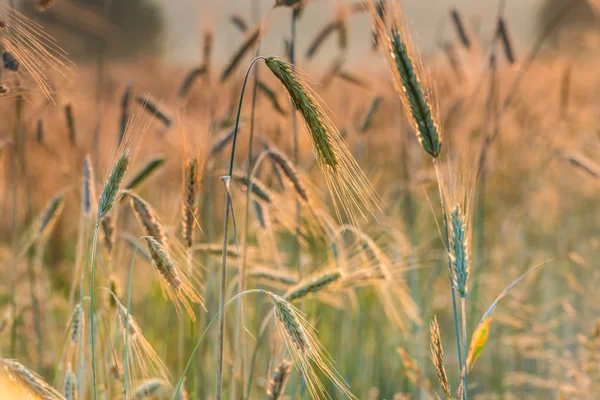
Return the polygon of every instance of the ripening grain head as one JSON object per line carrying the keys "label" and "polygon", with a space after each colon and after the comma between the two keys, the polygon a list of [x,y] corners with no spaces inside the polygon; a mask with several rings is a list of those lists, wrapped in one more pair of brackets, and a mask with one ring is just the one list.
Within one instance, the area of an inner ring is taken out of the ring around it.
{"label": "ripening grain head", "polygon": [[301,116],[310,135],[311,141],[316,158],[325,176],[338,216],[342,208],[352,223],[357,224],[358,216],[366,217],[378,209],[378,197],[375,193],[370,183],[354,159],[342,137],[324,112],[312,92],[295,70],[292,65],[276,57],[269,57],[265,61],[268,68],[283,85],[288,93],[294,107]]}

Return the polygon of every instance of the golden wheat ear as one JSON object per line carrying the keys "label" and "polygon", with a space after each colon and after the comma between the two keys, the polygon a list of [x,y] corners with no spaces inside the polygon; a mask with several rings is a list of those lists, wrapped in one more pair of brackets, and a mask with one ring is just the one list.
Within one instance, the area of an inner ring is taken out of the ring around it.
{"label": "golden wheat ear", "polygon": [[11,69],[16,70],[20,66],[33,78],[40,90],[48,99],[52,100],[54,90],[51,85],[49,75],[51,73],[56,73],[66,78],[71,74],[70,68],[73,64],[68,60],[66,51],[59,47],[51,36],[44,32],[41,26],[23,15],[5,3],[0,3],[0,44],[13,60]]}

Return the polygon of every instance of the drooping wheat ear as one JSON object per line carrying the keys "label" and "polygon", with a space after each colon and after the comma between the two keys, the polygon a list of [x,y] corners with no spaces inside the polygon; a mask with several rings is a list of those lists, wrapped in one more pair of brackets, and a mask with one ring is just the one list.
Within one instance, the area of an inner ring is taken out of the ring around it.
{"label": "drooping wheat ear", "polygon": [[469,247],[466,222],[464,216],[457,205],[451,213],[450,217],[451,221],[451,250],[450,254],[453,271],[453,284],[459,295],[464,298],[467,294],[467,283],[470,267]]}
{"label": "drooping wheat ear", "polygon": [[102,219],[113,207],[116,198],[120,190],[125,175],[130,165],[132,157],[132,152],[129,147],[125,147],[114,165],[104,186],[99,199],[98,206],[97,219]]}
{"label": "drooping wheat ear", "polygon": [[424,374],[418,363],[415,360],[405,349],[401,348],[397,348],[397,352],[401,360],[404,367],[405,373],[408,378],[416,387],[423,388],[429,390],[431,385],[428,379]]}
{"label": "drooping wheat ear", "polygon": [[204,32],[203,39],[204,39],[203,52],[203,62],[206,69],[208,72],[211,68],[212,64],[212,51],[213,47],[214,37],[213,33],[209,30]]}
{"label": "drooping wheat ear", "polygon": [[163,155],[158,155],[151,158],[132,178],[125,186],[125,189],[132,190],[138,187],[156,173],[164,163],[166,161],[166,157]]}
{"label": "drooping wheat ear", "polygon": [[271,159],[281,168],[284,174],[289,180],[292,184],[298,196],[305,202],[309,201],[308,193],[306,187],[293,163],[284,154],[273,148],[271,148],[268,154]]}
{"label": "drooping wheat ear", "polygon": [[447,399],[451,399],[451,391],[444,365],[444,358],[439,326],[435,315],[433,319],[430,323],[430,354],[437,373],[438,378]]}
{"label": "drooping wheat ear", "polygon": [[[236,129],[231,129],[226,131],[216,138],[212,146],[210,153],[211,157],[219,153],[230,143],[233,138]],[[240,129],[242,125],[240,122]]]}
{"label": "drooping wheat ear", "polygon": [[285,109],[281,105],[274,90],[265,83],[263,81],[259,80],[257,84],[257,87],[269,100],[274,109],[281,115],[285,116],[287,113]]}
{"label": "drooping wheat ear", "polygon": [[360,133],[366,133],[372,125],[372,122],[383,100],[383,96],[376,96],[373,100],[366,115],[360,128]]}
{"label": "drooping wheat ear", "polygon": [[283,295],[283,298],[290,302],[303,298],[309,294],[316,293],[334,284],[342,279],[342,273],[338,270],[331,271],[327,271],[303,280],[293,287],[288,290],[286,294]]}
{"label": "drooping wheat ear", "polygon": [[120,146],[124,138],[127,128],[130,117],[130,113],[131,99],[133,95],[133,83],[128,83],[125,88],[122,95],[121,100],[121,111],[118,140],[117,141],[117,146]]}
{"label": "drooping wheat ear", "polygon": [[342,68],[345,62],[344,57],[338,57],[332,61],[330,67],[326,69],[326,71],[323,75],[321,79],[321,83],[324,88],[328,88],[331,83],[336,76],[338,76],[339,72]]}
{"label": "drooping wheat ear", "polygon": [[197,209],[197,203],[200,181],[199,164],[197,158],[190,158],[184,166],[183,189],[182,214],[182,229],[185,242],[188,249],[193,245],[194,233],[194,229],[196,221]]}
{"label": "drooping wheat ear", "polygon": [[361,78],[355,74],[349,71],[342,69],[338,71],[337,76],[344,81],[361,88],[366,89],[370,89],[370,85],[366,80]]}
{"label": "drooping wheat ear", "polygon": [[266,388],[267,400],[279,400],[282,396],[285,390],[286,385],[291,371],[292,363],[286,360],[283,360],[276,369],[271,379],[268,383]]}
{"label": "drooping wheat ear", "polygon": [[85,158],[84,163],[82,178],[82,194],[81,207],[83,216],[87,218],[91,217],[93,204],[95,201],[96,192],[95,185],[95,180],[94,173],[90,156],[87,154]]}
{"label": "drooping wheat ear", "polygon": [[161,105],[152,99],[148,93],[144,96],[136,95],[135,100],[143,109],[161,121],[168,129],[172,124],[172,119],[166,112]]}
{"label": "drooping wheat ear", "polygon": [[140,384],[136,389],[134,393],[134,399],[138,400],[154,398],[160,391],[168,386],[167,382],[161,379],[157,378],[153,378],[145,381]]}
{"label": "drooping wheat ear", "polygon": [[[261,182],[257,179],[253,177],[251,184],[251,193],[259,199],[265,202],[270,204],[272,201],[272,196],[270,190]],[[237,173],[233,173],[232,179],[240,183],[248,190],[248,180],[247,176]]]}
{"label": "drooping wheat ear", "polygon": [[46,400],[64,400],[64,397],[55,389],[47,383],[38,375],[15,360],[1,359],[0,360],[8,376],[14,384],[27,393],[32,398]]}
{"label": "drooping wheat ear", "polygon": [[571,152],[563,155],[563,157],[573,165],[581,169],[590,175],[600,180],[600,166],[590,159],[582,154],[578,153]]}
{"label": "drooping wheat ear", "polygon": [[507,25],[503,17],[500,17],[498,21],[497,34],[502,44],[502,45],[506,59],[510,64],[511,66],[515,66],[517,62],[515,53],[511,38],[509,34]]}
{"label": "drooping wheat ear", "polygon": [[[209,255],[221,257],[222,253],[222,245],[217,243],[200,243],[193,246],[192,250],[201,252]],[[237,258],[239,255],[236,249],[229,247],[227,249],[227,258]]]}
{"label": "drooping wheat ear", "polygon": [[47,10],[53,5],[55,1],[53,0],[37,0],[36,8],[38,12],[43,12]]}
{"label": "drooping wheat ear", "polygon": [[110,215],[106,215],[101,219],[100,225],[102,232],[103,244],[105,247],[107,252],[111,255],[115,240],[115,223],[114,218]]}
{"label": "drooping wheat ear", "polygon": [[206,74],[208,70],[205,65],[203,65],[193,69],[186,75],[179,88],[177,97],[181,100],[186,98],[190,90],[197,79]]}
{"label": "drooping wheat ear", "polygon": [[248,271],[248,277],[256,279],[263,279],[272,282],[281,283],[287,285],[292,285],[296,284],[298,280],[296,276],[290,274],[278,269],[265,268],[259,267],[254,267]]}
{"label": "drooping wheat ear", "polygon": [[306,332],[298,317],[297,312],[287,300],[282,297],[272,294],[269,291],[269,295],[275,304],[274,312],[284,331],[288,336],[298,351],[302,354],[310,352],[311,348]]}
{"label": "drooping wheat ear", "polygon": [[414,54],[413,46],[409,36],[389,14],[387,8],[382,17],[378,16],[374,5],[369,1],[369,6],[375,20],[375,25],[380,38],[386,38],[384,53],[388,62],[396,89],[401,99],[409,119],[421,145],[428,154],[435,158],[439,155],[442,145],[441,134],[433,91],[423,84],[422,68],[418,58]]}
{"label": "drooping wheat ear", "polygon": [[311,43],[306,53],[306,58],[309,59],[313,58],[316,53],[321,46],[328,37],[339,28],[339,22],[334,20],[335,21],[331,21],[320,30],[315,37]]}
{"label": "drooping wheat ear", "polygon": [[39,220],[38,225],[37,233],[41,236],[48,234],[53,228],[64,208],[65,196],[65,192],[59,192],[50,202],[42,214]]}
{"label": "drooping wheat ear", "polygon": [[119,281],[116,275],[115,274],[111,274],[109,280],[109,287],[110,293],[108,297],[108,302],[111,309],[115,309],[117,307],[117,303],[115,299],[115,298],[119,298],[121,294],[121,289]]}
{"label": "drooping wheat ear", "polygon": [[258,221],[261,228],[266,230],[269,226],[268,211],[262,206],[260,202],[255,199],[252,199],[252,205],[254,212],[255,215]]}
{"label": "drooping wheat ear", "polygon": [[[128,354],[127,363],[127,374],[129,382],[133,382],[133,377],[140,377],[143,379],[148,379],[151,373],[160,376],[164,381],[168,382],[169,378],[169,374],[167,369],[163,362],[152,347],[145,338],[142,330],[135,319],[119,301],[115,299],[117,303],[117,314],[122,338],[125,343],[127,323],[129,324],[129,335],[127,341]],[[123,371],[123,367],[119,367],[118,360],[116,367],[118,375],[119,371]]]}
{"label": "drooping wheat ear", "polygon": [[247,35],[244,41],[238,49],[234,54],[224,70],[220,78],[221,82],[225,82],[232,74],[240,63],[242,59],[247,53],[252,46],[256,43],[260,35],[260,25],[247,34]]}
{"label": "drooping wheat ear", "polygon": [[135,213],[137,219],[144,231],[145,235],[153,237],[157,241],[163,246],[167,246],[167,235],[165,229],[158,219],[157,215],[153,208],[147,202],[137,195],[132,192],[127,192],[127,194],[131,200],[131,206]]}
{"label": "drooping wheat ear", "polygon": [[337,215],[341,218],[340,209],[344,210],[348,217],[353,223],[357,224],[357,213],[366,218],[365,213],[374,213],[378,206],[378,197],[375,193],[370,183],[352,156],[344,140],[328,118],[310,90],[290,64],[275,57],[270,57],[264,60],[271,71],[280,81],[286,89],[294,107],[300,114],[309,132],[316,158],[325,176],[334,204]]}
{"label": "drooping wheat ear", "polygon": [[460,40],[464,47],[468,49],[471,47],[471,41],[468,34],[461,15],[458,9],[453,8],[450,13],[455,29]]}
{"label": "drooping wheat ear", "polygon": [[73,109],[71,102],[68,102],[65,107],[65,114],[67,122],[69,142],[70,142],[71,146],[75,147],[76,145],[76,132]]}
{"label": "drooping wheat ear", "polygon": [[195,321],[195,315],[191,303],[198,303],[203,306],[203,300],[201,296],[190,281],[183,270],[179,268],[164,247],[156,240],[152,237],[146,236],[145,240],[148,246],[151,258],[158,274],[161,287],[166,295],[174,304],[177,311],[180,312],[182,306],[186,309],[191,319]]}
{"label": "drooping wheat ear", "polygon": [[63,395],[66,400],[78,400],[77,392],[77,388],[76,377],[72,370],[70,363],[67,368],[64,380],[63,389]]}
{"label": "drooping wheat ear", "polygon": [[242,33],[247,32],[248,28],[248,25],[246,21],[241,16],[236,14],[232,14],[229,19],[232,24]]}
{"label": "drooping wheat ear", "polygon": [[44,142],[44,134],[43,121],[42,119],[38,119],[37,123],[36,134],[36,141],[41,144]]}
{"label": "drooping wheat ear", "polygon": [[5,3],[0,3],[0,46],[14,56],[36,83],[42,92],[48,99],[52,99],[53,90],[49,78],[51,72],[55,72],[67,78],[70,73],[70,62],[67,58],[67,53],[57,45],[54,39],[46,33],[39,24],[29,19]]}

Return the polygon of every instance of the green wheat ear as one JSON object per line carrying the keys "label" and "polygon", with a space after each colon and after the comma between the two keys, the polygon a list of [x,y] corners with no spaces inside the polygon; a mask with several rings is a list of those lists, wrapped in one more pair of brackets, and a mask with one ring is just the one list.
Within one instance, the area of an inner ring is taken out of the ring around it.
{"label": "green wheat ear", "polygon": [[309,131],[320,163],[336,169],[338,164],[337,159],[331,138],[332,134],[330,127],[328,126],[327,119],[322,110],[306,86],[299,78],[293,69],[293,66],[282,60],[275,57],[270,57],[265,60],[267,66],[285,87],[291,99],[293,106],[301,115]]}
{"label": "green wheat ear", "polygon": [[358,215],[366,218],[368,214],[374,214],[378,207],[379,198],[373,189],[368,179],[358,165],[340,134],[325,113],[310,89],[295,70],[293,66],[287,62],[276,57],[269,57],[264,60],[269,69],[286,89],[294,108],[300,115],[309,133],[315,156],[325,176],[338,218],[341,218],[341,208],[354,226],[358,224]]}
{"label": "green wheat ear", "polygon": [[400,28],[398,22],[389,16],[389,9],[384,11],[383,16],[379,15],[373,4],[369,3],[370,10],[375,19],[375,26],[378,36],[387,40],[383,50],[390,68],[395,86],[414,130],[423,149],[434,158],[438,157],[442,147],[441,132],[436,111],[433,91],[423,84],[423,74],[419,59],[414,56],[413,46],[407,33]]}

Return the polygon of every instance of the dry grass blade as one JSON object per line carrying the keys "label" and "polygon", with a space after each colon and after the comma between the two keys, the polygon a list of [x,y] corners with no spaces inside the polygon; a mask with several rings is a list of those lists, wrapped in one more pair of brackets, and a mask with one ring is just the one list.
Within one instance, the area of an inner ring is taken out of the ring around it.
{"label": "dry grass blade", "polygon": [[256,43],[260,35],[260,26],[256,26],[248,35],[242,44],[234,54],[224,70],[220,78],[221,82],[225,82],[229,78],[241,61],[243,57],[247,54],[248,50]]}
{"label": "dry grass blade", "polygon": [[266,390],[267,398],[269,400],[279,400],[283,394],[290,374],[292,365],[290,361],[283,360],[276,369],[270,381],[268,382]]}
{"label": "dry grass blade", "polygon": [[166,157],[162,155],[158,155],[151,158],[132,178],[125,186],[125,190],[132,190],[138,188],[142,183],[148,179],[157,172],[164,163],[166,161]]}
{"label": "dry grass blade", "polygon": [[136,102],[146,111],[161,121],[166,127],[170,127],[172,124],[172,119],[163,109],[160,104],[151,99],[148,94],[144,96],[136,95],[135,98]]}
{"label": "dry grass blade", "polygon": [[309,59],[313,58],[316,53],[319,49],[324,41],[334,32],[338,29],[339,25],[339,21],[332,21],[325,25],[317,34],[309,46],[306,53],[306,58]]}
{"label": "dry grass blade", "polygon": [[298,196],[305,202],[309,201],[308,193],[304,183],[300,177],[298,172],[293,164],[284,154],[280,152],[275,149],[271,148],[268,153],[270,158],[280,167],[284,174],[289,180],[292,184]]}
{"label": "dry grass blade", "polygon": [[33,398],[45,400],[64,400],[65,398],[55,389],[47,383],[38,375],[15,360],[1,359],[0,360],[9,378],[18,386],[30,396]]}
{"label": "dry grass blade", "polygon": [[371,103],[364,120],[360,128],[360,133],[365,133],[368,131],[372,124],[373,119],[377,112],[383,99],[383,96],[376,96]]}
{"label": "dry grass blade", "polygon": [[246,21],[240,15],[234,14],[232,15],[231,15],[229,19],[232,24],[241,32],[243,33],[247,32],[248,28],[248,25]]}
{"label": "dry grass blade", "polygon": [[453,8],[450,13],[452,21],[458,36],[461,42],[465,48],[470,49],[471,45],[471,41],[468,34],[461,15],[458,9]]}
{"label": "dry grass blade", "polygon": [[509,34],[507,25],[504,18],[500,17],[498,21],[497,34],[501,41],[505,56],[510,65],[515,66],[517,63],[513,44]]}
{"label": "dry grass blade", "polygon": [[431,358],[435,367],[438,378],[447,399],[451,399],[451,391],[444,365],[444,356],[439,327],[436,316],[434,317],[430,324],[430,352]]}
{"label": "dry grass blade", "polygon": [[207,69],[205,65],[201,66],[193,69],[186,75],[179,88],[177,97],[181,100],[186,98],[190,90],[197,79],[203,76],[207,73]]}
{"label": "dry grass blade", "polygon": [[361,88],[366,89],[370,89],[370,87],[369,83],[357,76],[357,75],[345,70],[339,70],[337,74],[337,76],[346,82],[347,82]]}
{"label": "dry grass blade", "polygon": [[75,147],[76,145],[76,131],[73,112],[72,104],[70,102],[66,104],[65,109],[65,114],[67,122],[68,132],[68,136],[71,146]]}
{"label": "dry grass blade", "polygon": [[269,100],[275,110],[281,115],[285,116],[287,113],[285,109],[281,105],[274,90],[273,90],[266,84],[262,81],[258,80],[258,88]]}
{"label": "dry grass blade", "polygon": [[131,99],[133,95],[133,85],[130,83],[128,83],[125,88],[122,95],[121,100],[121,106],[120,127],[117,145],[120,146],[122,142],[125,135],[130,117],[130,111]]}

